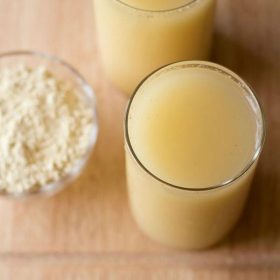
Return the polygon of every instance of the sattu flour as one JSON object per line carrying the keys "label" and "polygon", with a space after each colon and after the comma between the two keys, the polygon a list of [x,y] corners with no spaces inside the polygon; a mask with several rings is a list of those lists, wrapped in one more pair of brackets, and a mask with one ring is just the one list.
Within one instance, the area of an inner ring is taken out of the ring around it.
{"label": "sattu flour", "polygon": [[93,118],[93,110],[86,103],[79,92],[64,81],[58,79],[43,67],[31,69],[21,65],[15,68],[5,69],[0,72],[0,189],[12,193],[18,193],[37,188],[46,184],[54,182],[69,172],[76,162],[84,156],[89,142],[89,136],[92,128]]}

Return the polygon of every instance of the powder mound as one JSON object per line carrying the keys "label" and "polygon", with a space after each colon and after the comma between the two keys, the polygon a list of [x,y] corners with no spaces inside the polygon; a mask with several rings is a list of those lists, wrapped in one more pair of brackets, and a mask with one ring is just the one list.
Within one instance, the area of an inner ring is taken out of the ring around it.
{"label": "powder mound", "polygon": [[32,69],[22,65],[16,67],[4,69],[0,73],[0,190],[10,193],[18,193],[39,188],[44,185],[55,182],[68,173],[86,153],[94,120],[93,110],[79,91],[65,81],[60,80],[42,66]]}

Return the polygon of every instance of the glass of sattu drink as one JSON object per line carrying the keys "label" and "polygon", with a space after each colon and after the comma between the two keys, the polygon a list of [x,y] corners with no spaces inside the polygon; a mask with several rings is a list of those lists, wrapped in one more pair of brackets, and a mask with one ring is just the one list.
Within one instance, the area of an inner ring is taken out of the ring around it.
{"label": "glass of sattu drink", "polygon": [[215,0],[94,0],[95,20],[100,53],[104,72],[111,81],[127,94],[131,95],[138,83],[147,75],[161,66],[178,61],[194,59],[203,60],[207,60],[209,56],[211,44],[212,30]]}
{"label": "glass of sattu drink", "polygon": [[259,104],[251,88],[237,75],[231,71],[214,63],[198,61],[186,61],[165,66],[147,77],[138,87],[131,98],[127,109],[125,123],[125,141],[127,180],[130,203],[133,214],[140,228],[151,238],[164,244],[183,249],[200,249],[213,245],[224,237],[236,223],[243,209],[265,137],[265,129],[263,115]]}

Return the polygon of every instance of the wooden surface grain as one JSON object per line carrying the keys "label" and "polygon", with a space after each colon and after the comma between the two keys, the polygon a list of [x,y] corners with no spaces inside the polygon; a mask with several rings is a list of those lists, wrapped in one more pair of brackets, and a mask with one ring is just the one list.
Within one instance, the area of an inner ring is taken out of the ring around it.
{"label": "wooden surface grain", "polygon": [[280,28],[279,24],[280,2],[276,0],[218,0],[215,35],[212,59],[232,69],[243,77],[254,87],[266,114],[268,132],[267,139],[247,206],[239,223],[233,232],[225,240],[215,247],[202,252],[181,252],[171,250],[154,243],[145,237],[138,229],[131,216],[128,206],[125,182],[122,122],[127,99],[124,95],[107,82],[102,73],[96,46],[92,3],[88,0],[0,0],[0,52],[18,49],[29,49],[50,52],[64,59],[77,68],[93,86],[97,96],[100,126],[100,132],[97,145],[87,167],[77,181],[53,198],[21,202],[0,199],[0,279],[203,279],[280,279],[280,66]]}

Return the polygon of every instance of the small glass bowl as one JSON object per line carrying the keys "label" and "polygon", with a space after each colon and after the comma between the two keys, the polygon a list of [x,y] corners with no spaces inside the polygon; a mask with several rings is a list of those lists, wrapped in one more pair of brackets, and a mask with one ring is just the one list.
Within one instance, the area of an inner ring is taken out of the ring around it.
{"label": "small glass bowl", "polygon": [[68,184],[78,177],[85,166],[96,143],[98,132],[98,122],[96,110],[96,99],[94,91],[77,70],[75,69],[67,63],[57,57],[45,53],[23,50],[25,51],[15,51],[3,53],[0,54],[0,71],[4,68],[11,67],[22,64],[32,68],[43,65],[58,78],[66,81],[72,85],[76,90],[82,94],[88,104],[91,104],[93,115],[93,120],[91,133],[89,135],[88,146],[85,153],[81,159],[79,159],[69,172],[59,180],[49,184],[40,187],[40,188],[28,191],[11,193],[4,190],[0,190],[0,197],[17,198],[22,198],[42,196],[50,196],[65,188]]}

